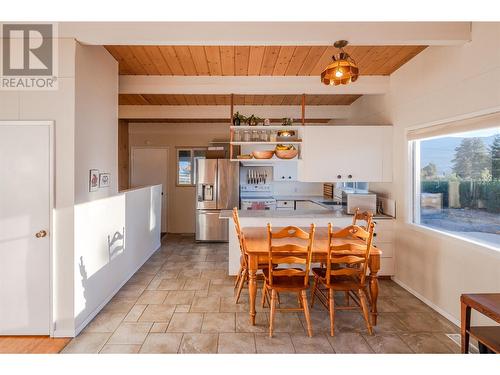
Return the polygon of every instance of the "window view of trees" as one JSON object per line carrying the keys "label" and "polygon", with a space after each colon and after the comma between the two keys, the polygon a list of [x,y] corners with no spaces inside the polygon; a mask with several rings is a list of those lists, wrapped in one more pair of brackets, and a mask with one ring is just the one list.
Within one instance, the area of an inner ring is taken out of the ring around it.
{"label": "window view of trees", "polygon": [[500,128],[427,139],[415,142],[415,147],[420,147],[420,172],[417,183],[420,187],[419,202],[419,209],[415,213],[415,221],[420,224],[451,232],[483,242],[500,248]]}

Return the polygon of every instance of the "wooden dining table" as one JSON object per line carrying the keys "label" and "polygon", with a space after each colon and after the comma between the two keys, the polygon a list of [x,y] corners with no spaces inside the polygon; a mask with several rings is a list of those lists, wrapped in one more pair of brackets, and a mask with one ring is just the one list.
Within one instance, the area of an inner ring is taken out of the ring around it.
{"label": "wooden dining table", "polygon": [[[256,308],[255,308],[257,289],[256,274],[258,270],[258,264],[266,263],[268,260],[268,248],[267,227],[243,227],[243,231],[246,243],[246,252],[248,256],[249,280],[249,290],[250,320],[252,325],[255,325]],[[377,320],[378,279],[377,275],[380,268],[380,258],[383,251],[377,247],[373,246],[371,247],[368,267],[369,269],[369,278],[370,310],[372,318],[372,325],[376,325]],[[315,232],[312,249],[312,263],[325,263],[327,258],[328,246],[328,227],[316,227]],[[364,243],[360,239],[345,237],[347,238],[335,238],[331,241],[333,245],[341,245],[347,243]],[[301,240],[293,239],[285,239],[281,241],[288,243]],[[283,228],[277,227],[273,227],[273,231],[278,231]],[[363,252],[353,252],[353,255],[361,255]],[[309,228],[303,226],[304,231],[309,231]],[[334,227],[334,231],[342,229]],[[280,240],[273,240],[275,243]]]}

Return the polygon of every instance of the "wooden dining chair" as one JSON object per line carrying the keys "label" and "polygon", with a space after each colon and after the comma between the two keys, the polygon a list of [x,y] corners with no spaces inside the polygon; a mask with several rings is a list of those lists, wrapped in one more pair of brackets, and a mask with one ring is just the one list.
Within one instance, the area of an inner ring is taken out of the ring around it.
{"label": "wooden dining chair", "polygon": [[[312,247],[314,237],[315,227],[312,223],[308,233],[300,228],[293,226],[288,226],[276,232],[272,231],[271,224],[268,224],[268,267],[263,270],[265,278],[265,284],[264,289],[271,292],[269,335],[272,338],[275,315],[276,311],[303,311],[306,319],[308,336],[312,338],[312,328],[306,292],[309,286],[309,274],[311,261]],[[287,292],[296,293],[299,301],[299,308],[281,308],[276,306],[278,293]]]}
{"label": "wooden dining chair", "polygon": [[[334,337],[334,331],[335,309],[342,310],[360,308],[363,314],[369,334],[372,334],[372,327],[369,316],[369,312],[367,300],[368,296],[366,278],[366,276],[373,236],[374,228],[374,224],[372,221],[367,230],[353,224],[334,233],[331,222],[328,226],[328,249],[326,267],[317,268],[313,268],[314,282],[312,290],[311,303],[311,307],[313,307],[316,295],[329,311],[330,319],[330,335]],[[343,306],[335,307],[334,295],[337,290],[346,293],[351,293],[352,299],[356,302],[356,306]],[[335,244],[335,238],[352,238],[353,242],[340,245]],[[354,240],[362,240],[365,242],[359,243]],[[319,287],[324,285],[325,289]]]}
{"label": "wooden dining chair", "polygon": [[[361,212],[360,208],[356,208],[353,218],[352,225],[357,225],[361,227],[367,231],[373,219],[373,213],[368,211]],[[362,225],[358,222],[361,221],[366,222]]]}
{"label": "wooden dining chair", "polygon": [[[245,284],[248,283],[249,278],[248,263],[248,256],[246,252],[246,242],[244,234],[242,230],[238,214],[238,210],[235,206],[232,211],[236,231],[239,243],[240,249],[240,265],[238,273],[235,282],[234,288],[237,288],[236,295],[235,303],[238,303],[241,295],[241,292]],[[268,264],[266,263],[258,263],[258,269],[261,270],[267,268]]]}

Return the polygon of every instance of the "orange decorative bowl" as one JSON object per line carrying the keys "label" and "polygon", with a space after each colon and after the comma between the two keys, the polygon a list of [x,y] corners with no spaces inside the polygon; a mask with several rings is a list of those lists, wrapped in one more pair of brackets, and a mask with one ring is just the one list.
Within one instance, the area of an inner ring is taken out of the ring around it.
{"label": "orange decorative bowl", "polygon": [[253,151],[253,153],[252,154],[255,159],[268,159],[272,158],[275,152],[274,150],[265,150],[263,151]]}
{"label": "orange decorative bowl", "polygon": [[298,154],[298,150],[297,149],[283,150],[277,150],[279,149],[275,150],[276,157],[280,159],[291,159],[295,158]]}

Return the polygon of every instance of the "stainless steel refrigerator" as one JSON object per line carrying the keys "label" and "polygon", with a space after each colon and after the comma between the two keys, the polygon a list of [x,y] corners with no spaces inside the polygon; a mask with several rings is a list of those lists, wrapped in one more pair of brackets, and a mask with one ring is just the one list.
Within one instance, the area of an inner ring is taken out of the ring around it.
{"label": "stainless steel refrigerator", "polygon": [[229,210],[239,205],[239,162],[232,162],[228,159],[196,159],[196,166],[196,241],[228,242],[228,219],[220,219],[219,217],[221,210]]}

